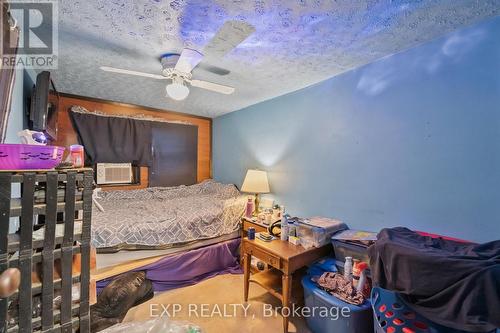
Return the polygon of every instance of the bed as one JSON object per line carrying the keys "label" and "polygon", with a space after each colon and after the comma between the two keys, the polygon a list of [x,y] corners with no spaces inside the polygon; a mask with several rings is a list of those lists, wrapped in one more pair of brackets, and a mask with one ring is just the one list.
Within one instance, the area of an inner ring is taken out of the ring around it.
{"label": "bed", "polygon": [[99,253],[105,253],[116,252],[120,250],[163,250],[175,248],[194,248],[197,242],[204,245],[238,237],[240,219],[243,214],[246,202],[246,196],[241,194],[234,185],[223,184],[212,180],[207,180],[197,184],[189,186],[165,187],[155,187],[137,190],[99,192],[96,196],[92,214],[92,243]]}

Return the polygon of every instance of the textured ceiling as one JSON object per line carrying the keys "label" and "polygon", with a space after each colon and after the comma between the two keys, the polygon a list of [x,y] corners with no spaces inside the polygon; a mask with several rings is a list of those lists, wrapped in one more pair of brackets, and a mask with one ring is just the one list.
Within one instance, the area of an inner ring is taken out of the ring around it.
{"label": "textured ceiling", "polygon": [[[59,68],[53,72],[57,88],[64,92],[212,117],[218,116],[310,85],[391,54],[396,53],[460,28],[500,14],[500,0],[415,0],[411,1],[341,0],[334,1],[310,0],[192,0],[94,0],[68,1],[59,1]],[[160,74],[161,68],[158,58],[163,53],[181,51],[184,46],[202,50],[223,23],[229,19],[246,21],[256,27],[256,32],[231,52],[221,58],[208,55],[204,65],[216,66],[229,70],[229,74],[221,76],[197,67],[193,72],[194,78],[230,85],[237,89],[233,95],[222,95],[193,87],[186,101],[177,102],[165,97],[165,81],[123,75],[100,71],[99,66],[109,66]]]}

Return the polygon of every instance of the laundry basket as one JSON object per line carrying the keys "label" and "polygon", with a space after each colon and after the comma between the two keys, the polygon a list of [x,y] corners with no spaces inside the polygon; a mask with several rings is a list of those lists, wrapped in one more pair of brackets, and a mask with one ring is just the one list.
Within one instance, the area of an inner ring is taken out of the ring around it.
{"label": "laundry basket", "polygon": [[448,328],[437,324],[430,321],[418,314],[405,304],[400,295],[394,292],[377,287],[373,287],[371,296],[374,318],[374,332],[377,333],[470,333],[465,331]]}

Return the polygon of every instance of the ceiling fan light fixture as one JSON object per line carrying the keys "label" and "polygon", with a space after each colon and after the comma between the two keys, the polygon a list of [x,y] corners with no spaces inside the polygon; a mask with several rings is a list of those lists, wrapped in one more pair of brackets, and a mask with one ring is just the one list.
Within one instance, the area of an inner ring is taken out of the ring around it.
{"label": "ceiling fan light fixture", "polygon": [[166,88],[167,96],[177,101],[180,101],[185,99],[189,94],[189,88],[185,86],[182,80],[176,80],[174,79],[171,84],[167,85]]}
{"label": "ceiling fan light fixture", "polygon": [[[165,54],[161,56],[160,61],[162,65],[162,70],[161,75],[105,66],[100,67],[102,71],[154,79],[159,80],[171,80],[172,82],[166,86],[166,96],[174,100],[179,101],[186,99],[189,94],[189,87],[194,87],[203,89],[209,91],[228,95],[234,93],[235,89],[234,87],[202,80],[193,79],[192,70],[198,66],[203,59],[204,55],[200,52],[194,49],[188,48],[184,48],[180,54]],[[206,50],[212,50],[221,57],[229,52],[251,35],[256,30],[253,26],[245,22],[237,20],[227,20],[208,44],[203,48]]]}

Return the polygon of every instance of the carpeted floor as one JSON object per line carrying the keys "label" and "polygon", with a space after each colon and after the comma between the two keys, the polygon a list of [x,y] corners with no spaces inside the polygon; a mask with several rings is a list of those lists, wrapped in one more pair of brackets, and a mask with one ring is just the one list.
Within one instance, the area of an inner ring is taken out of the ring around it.
{"label": "carpeted floor", "polygon": [[[206,280],[196,285],[169,291],[157,294],[153,299],[130,310],[124,321],[142,321],[153,319],[161,314],[173,320],[189,321],[201,327],[205,333],[246,332],[266,333],[271,332],[283,332],[281,315],[277,314],[271,306],[276,307],[281,305],[280,301],[266,292],[263,288],[253,283],[250,284],[249,303],[243,303],[243,275],[234,275],[226,274]],[[303,318],[290,318],[289,332],[310,333]]]}

